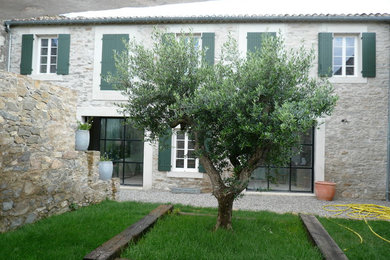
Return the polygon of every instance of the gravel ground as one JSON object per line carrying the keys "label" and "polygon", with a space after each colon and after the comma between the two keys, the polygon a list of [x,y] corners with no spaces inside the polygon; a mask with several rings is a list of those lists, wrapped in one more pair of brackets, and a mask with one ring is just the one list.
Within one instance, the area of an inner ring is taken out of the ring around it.
{"label": "gravel ground", "polygon": [[[317,200],[316,197],[311,194],[306,195],[298,194],[263,194],[246,194],[241,198],[235,201],[233,206],[234,210],[243,210],[260,211],[264,210],[279,213],[300,213],[313,214],[323,216],[330,216],[334,214],[323,209],[323,205],[346,204],[375,204],[390,207],[390,202],[374,200],[354,200],[338,199],[330,202]],[[180,204],[201,207],[217,207],[217,201],[210,193],[198,194],[176,194],[168,191],[146,190],[148,191],[131,189],[125,188],[121,188],[119,196],[119,201],[137,201],[142,202],[165,203]]]}

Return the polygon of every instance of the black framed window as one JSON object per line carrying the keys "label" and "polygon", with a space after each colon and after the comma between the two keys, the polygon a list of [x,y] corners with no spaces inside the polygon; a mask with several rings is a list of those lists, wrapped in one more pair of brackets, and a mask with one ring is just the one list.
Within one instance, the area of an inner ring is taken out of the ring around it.
{"label": "black framed window", "polygon": [[136,129],[128,125],[124,124],[125,120],[124,118],[94,118],[91,130],[91,140],[89,150],[99,150],[103,154],[107,154],[113,162],[114,166],[113,177],[120,177],[122,185],[129,185],[142,186],[143,166],[143,157],[144,143],[143,138],[144,136],[143,131]]}
{"label": "black framed window", "polygon": [[[247,190],[258,191],[277,191],[300,192],[313,192],[314,168],[314,128],[301,135],[299,146],[301,151],[296,155],[291,158],[289,164],[285,166],[259,166],[252,174]],[[291,149],[297,149],[296,147]]]}

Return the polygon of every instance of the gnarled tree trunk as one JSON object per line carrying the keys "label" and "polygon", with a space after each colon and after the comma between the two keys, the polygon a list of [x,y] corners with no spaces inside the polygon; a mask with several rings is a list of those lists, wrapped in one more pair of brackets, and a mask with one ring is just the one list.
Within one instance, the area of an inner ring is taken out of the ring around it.
{"label": "gnarled tree trunk", "polygon": [[222,195],[221,194],[219,198],[217,198],[218,202],[218,215],[217,222],[215,228],[216,229],[221,228],[228,229],[232,229],[232,219],[234,196],[230,194],[227,195]]}

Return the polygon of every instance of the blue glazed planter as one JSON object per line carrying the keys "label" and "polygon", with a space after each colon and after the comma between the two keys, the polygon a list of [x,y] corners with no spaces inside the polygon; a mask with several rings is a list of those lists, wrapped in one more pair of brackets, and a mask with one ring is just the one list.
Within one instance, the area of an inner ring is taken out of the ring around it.
{"label": "blue glazed planter", "polygon": [[78,130],[76,131],[75,140],[75,149],[79,151],[86,151],[88,148],[90,139],[90,135],[89,130]]}
{"label": "blue glazed planter", "polygon": [[99,164],[99,178],[102,180],[108,180],[112,178],[113,168],[113,162],[111,161],[100,161]]}

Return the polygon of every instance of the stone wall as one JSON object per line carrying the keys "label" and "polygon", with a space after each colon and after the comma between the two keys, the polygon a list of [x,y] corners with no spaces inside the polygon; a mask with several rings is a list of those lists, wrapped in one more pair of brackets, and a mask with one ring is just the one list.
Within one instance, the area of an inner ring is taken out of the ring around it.
{"label": "stone wall", "polygon": [[390,60],[390,27],[386,25],[373,25],[368,26],[369,31],[376,32],[376,78],[366,78],[368,82],[358,83],[340,83],[334,84],[339,100],[333,115],[326,120],[325,163],[325,179],[336,182],[337,186],[336,196],[350,198],[379,199],[385,199],[386,187],[387,149],[388,119],[388,104]]}
{"label": "stone wall", "polygon": [[107,198],[115,200],[119,189],[119,179],[104,181],[99,180],[97,165],[100,153],[75,151],[76,107],[77,98],[76,91],[54,85],[47,82],[35,81],[23,76],[4,72],[0,72],[0,204],[1,210],[0,233],[9,230],[27,223],[31,223],[44,217],[69,211],[75,205],[85,206],[90,204],[99,202]]}

